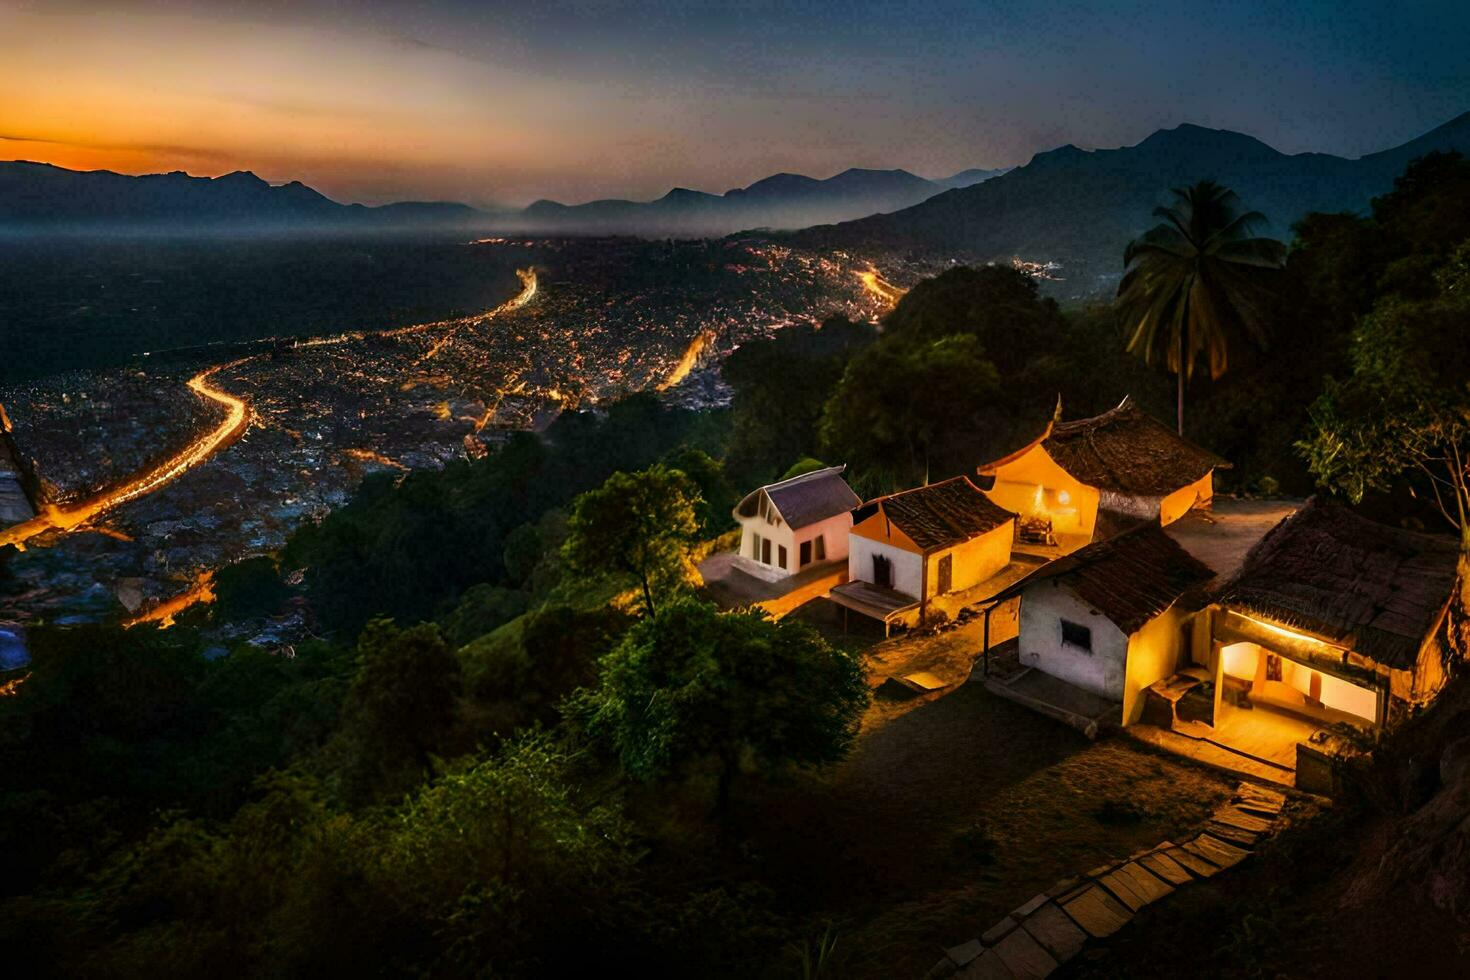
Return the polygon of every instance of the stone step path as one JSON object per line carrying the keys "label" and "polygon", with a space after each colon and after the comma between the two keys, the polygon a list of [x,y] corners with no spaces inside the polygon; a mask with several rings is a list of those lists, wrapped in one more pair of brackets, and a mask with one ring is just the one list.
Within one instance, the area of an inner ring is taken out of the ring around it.
{"label": "stone step path", "polygon": [[1229,800],[1217,809],[1202,832],[1180,845],[1167,841],[1124,860],[1100,866],[1080,877],[1064,880],[1022,905],[982,934],[950,949],[925,977],[929,980],[952,977],[975,980],[1039,980],[1082,951],[1087,941],[1105,939],[1128,923],[1137,911],[1195,880],[1212,877],[1245,859],[1259,840],[1273,831],[1285,802],[1283,793],[1242,782]]}

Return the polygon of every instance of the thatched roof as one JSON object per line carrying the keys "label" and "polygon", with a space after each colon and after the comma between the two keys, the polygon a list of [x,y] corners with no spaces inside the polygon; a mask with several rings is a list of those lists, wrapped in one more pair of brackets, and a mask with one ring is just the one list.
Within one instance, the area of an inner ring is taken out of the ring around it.
{"label": "thatched roof", "polygon": [[1015,514],[997,505],[964,476],[958,476],[944,481],[878,498],[863,505],[854,512],[854,523],[858,523],[880,509],[891,523],[899,528],[921,549],[926,552],[953,546],[995,529],[1014,518]]}
{"label": "thatched roof", "polygon": [[785,522],[793,528],[804,527],[851,510],[861,504],[861,500],[846,483],[842,476],[846,466],[840,465],[817,470],[757,489],[746,496],[735,508],[735,517],[755,515],[761,491],[765,492]]}
{"label": "thatched roof", "polygon": [[1089,545],[1045,565],[993,597],[995,601],[1017,595],[1042,582],[1056,580],[1119,627],[1126,634],[1131,634],[1168,609],[1185,594],[1199,589],[1215,575],[1214,571],[1184,550],[1155,523],[1149,522],[1107,539]]}
{"label": "thatched roof", "polygon": [[1360,516],[1344,506],[1313,498],[1306,506],[1274,527],[1248,554],[1240,571],[1217,591],[1217,600],[1227,606],[1346,646],[1392,669],[1413,667],[1419,649],[1439,621],[1457,581],[1458,548],[1455,540],[1386,526]]}
{"label": "thatched roof", "polygon": [[[1112,410],[1088,419],[1052,423],[1039,442],[1049,456],[1072,477],[1087,486],[1134,496],[1164,496],[1198,480],[1215,468],[1228,468],[1230,463],[1178,435],[1174,430],[1141,410],[1129,396]],[[982,468],[985,473],[1021,454],[1017,454]]]}

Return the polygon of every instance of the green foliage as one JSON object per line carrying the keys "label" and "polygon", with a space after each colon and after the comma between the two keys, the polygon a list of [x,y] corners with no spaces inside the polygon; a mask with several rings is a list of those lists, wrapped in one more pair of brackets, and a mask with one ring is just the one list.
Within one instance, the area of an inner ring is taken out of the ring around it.
{"label": "green foliage", "polygon": [[640,587],[646,613],[655,611],[655,598],[678,588],[687,577],[688,550],[699,528],[695,512],[700,503],[697,486],[682,473],[659,464],[637,473],[614,472],[600,488],[582,494],[574,503],[562,552],[569,569],[584,576],[618,573],[630,574]]}
{"label": "green foliage", "polygon": [[826,468],[828,465],[812,457],[803,457],[789,467],[779,478],[778,482],[792,479],[805,474]]}
{"label": "green foliage", "polygon": [[1282,244],[1272,239],[1251,236],[1252,230],[1266,220],[1259,212],[1239,213],[1236,194],[1208,179],[1186,188],[1174,188],[1175,206],[1155,208],[1154,216],[1166,219],[1129,245],[1124,256],[1126,270],[1118,288],[1118,304],[1130,334],[1128,349],[1150,363],[1161,361],[1178,377],[1178,428],[1183,433],[1183,390],[1199,358],[1207,358],[1212,378],[1218,378],[1227,370],[1230,347],[1245,339],[1262,348],[1269,343],[1264,326],[1267,297],[1262,271],[1281,268],[1285,253]]}
{"label": "green foliage", "polygon": [[1299,448],[1322,484],[1360,502],[1369,491],[1388,491],[1403,478],[1470,545],[1470,337],[1470,164],[1457,156],[1436,154],[1414,163],[1396,183],[1394,191],[1374,202],[1374,217],[1359,233],[1378,242],[1381,269],[1371,309],[1359,318],[1352,336],[1348,376],[1330,381],[1311,409],[1312,429]]}
{"label": "green foliage", "polygon": [[829,457],[846,461],[858,484],[871,489],[892,490],[921,483],[932,476],[962,471],[973,464],[973,433],[982,428],[981,415],[1001,399],[1000,379],[995,367],[984,357],[978,340],[970,334],[957,334],[934,340],[907,340],[897,336],[885,339],[854,357],[824,412],[822,433]]}
{"label": "green foliage", "polygon": [[1054,300],[1041,298],[1036,281],[1011,267],[990,265],[978,267],[958,267],[921,282],[903,296],[884,321],[887,337],[933,342],[956,334],[972,335],[1003,376],[1011,377],[1026,369],[1038,353],[1057,349],[1062,339],[1066,324]]}
{"label": "green foliage", "polygon": [[437,949],[431,955],[455,974],[476,975],[487,968],[496,975],[525,975],[562,955],[576,956],[586,939],[588,904],[605,904],[626,887],[634,857],[628,845],[629,833],[615,807],[585,801],[570,789],[573,758],[544,737],[532,737],[510,745],[498,756],[445,775],[412,799],[397,815],[384,849],[381,871],[402,909],[426,927]]}
{"label": "green foliage", "polygon": [[546,581],[543,570],[554,579],[554,541],[547,536],[547,518],[581,492],[598,486],[616,471],[634,471],[653,464],[677,447],[687,446],[718,454],[722,448],[727,417],[718,412],[700,413],[669,408],[652,395],[635,395],[612,405],[603,419],[584,413],[565,413],[541,436],[524,432],[484,460],[456,462],[437,472],[414,472],[396,483],[390,478],[366,479],[353,499],[319,524],[302,527],[290,539],[284,560],[287,567],[307,569],[305,588],[313,609],[325,628],[352,638],[370,618],[382,614],[405,624],[430,618],[474,584],[525,586],[526,565],[532,555],[524,525],[533,524],[542,532],[542,559],[532,566],[530,591],[538,593],[555,583]]}
{"label": "green foliage", "polygon": [[505,735],[532,724],[554,725],[561,720],[560,703],[576,689],[595,683],[597,660],[614,645],[630,623],[630,616],[610,607],[582,611],[566,606],[549,606],[527,615],[514,633],[471,644],[460,653],[472,707],[472,726],[480,736]]}
{"label": "green foliage", "polygon": [[729,471],[741,488],[768,483],[795,454],[816,452],[819,442],[818,429],[824,405],[841,378],[850,358],[877,338],[876,330],[869,324],[855,324],[843,317],[831,317],[819,327],[804,324],[785,328],[770,338],[742,344],[722,364],[722,375],[732,388],[732,432],[728,456]]}
{"label": "green foliage", "polygon": [[829,645],[810,626],[794,621],[772,621],[759,610],[722,614],[714,607],[688,597],[676,600],[634,626],[619,645],[602,660],[600,687],[586,695],[579,709],[590,732],[609,741],[625,770],[637,778],[652,780],[685,777],[710,761],[720,765],[719,804],[725,807],[731,780],[744,761],[771,772],[790,766],[817,766],[841,760],[855,739],[859,720],[871,697],[858,658]]}
{"label": "green foliage", "polygon": [[726,476],[723,464],[701,449],[685,447],[665,457],[663,462],[670,468],[684,474],[696,487],[700,498],[695,507],[698,537],[706,540],[716,537],[735,526],[732,511],[738,499]]}
{"label": "green foliage", "polygon": [[435,757],[448,753],[455,727],[455,708],[463,685],[460,663],[434,624],[424,624],[402,631],[384,619],[368,623],[357,643],[359,667],[343,706],[342,726],[329,749],[336,763],[342,796],[352,803],[395,797],[418,784],[430,770]]}
{"label": "green foliage", "polygon": [[472,587],[463,594],[453,609],[439,620],[443,636],[450,645],[458,647],[489,633],[526,612],[530,598],[522,591],[486,584],[481,584]]}
{"label": "green foliage", "polygon": [[276,613],[291,594],[291,589],[282,582],[275,560],[267,556],[257,556],[226,565],[214,575],[214,589],[216,599],[212,612],[216,620],[228,622],[259,618]]}

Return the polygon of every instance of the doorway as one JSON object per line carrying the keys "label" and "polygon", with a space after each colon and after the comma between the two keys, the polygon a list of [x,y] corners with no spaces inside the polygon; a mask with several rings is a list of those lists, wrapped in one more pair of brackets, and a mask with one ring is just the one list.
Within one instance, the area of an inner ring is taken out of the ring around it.
{"label": "doorway", "polygon": [[873,555],[873,583],[878,586],[891,589],[893,585],[892,564],[890,559],[881,555]]}
{"label": "doorway", "polygon": [[937,585],[936,594],[941,595],[948,594],[952,589],[953,584],[952,579],[953,563],[952,554],[946,554],[939,559],[937,567]]}

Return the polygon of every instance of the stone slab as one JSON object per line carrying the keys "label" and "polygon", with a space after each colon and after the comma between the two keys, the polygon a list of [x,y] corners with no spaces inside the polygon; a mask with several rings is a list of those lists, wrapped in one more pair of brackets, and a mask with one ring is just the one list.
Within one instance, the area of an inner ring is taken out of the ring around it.
{"label": "stone slab", "polygon": [[1011,913],[1011,917],[1021,922],[1048,901],[1049,897],[1046,893],[1042,893],[1035,896],[1026,903],[1019,907]]}
{"label": "stone slab", "polygon": [[974,939],[946,950],[946,957],[957,967],[963,967],[983,953],[984,947],[978,939]]}
{"label": "stone slab", "polygon": [[1078,877],[1071,877],[1058,882],[1048,889],[1046,893],[1049,897],[1054,898],[1067,894],[1075,890],[1084,883],[1082,879]]}
{"label": "stone slab", "polygon": [[1187,849],[1223,869],[1232,867],[1248,855],[1249,851],[1235,847],[1207,834],[1203,834],[1182,846]]}
{"label": "stone slab", "polygon": [[1218,866],[1195,853],[1180,847],[1174,847],[1161,853],[1199,877],[1209,878],[1221,870]]}
{"label": "stone slab", "polygon": [[1058,967],[1058,962],[1024,929],[1016,929],[1008,935],[992,950],[1017,980],[1041,980],[1051,974]]}
{"label": "stone slab", "polygon": [[1172,885],[1177,886],[1188,883],[1193,877],[1188,870],[1166,854],[1161,852],[1154,852],[1140,858],[1139,863],[1156,875]]}
{"label": "stone slab", "polygon": [[955,976],[966,980],[1014,980],[1014,976],[994,950],[988,950],[974,960]]}
{"label": "stone slab", "polygon": [[1086,940],[1086,933],[1054,903],[1048,901],[1022,923],[1023,928],[1034,938],[1060,963],[1064,963],[1080,952]]}
{"label": "stone slab", "polygon": [[1212,821],[1205,828],[1206,832],[1227,843],[1246,849],[1252,849],[1260,838],[1258,834],[1235,827]]}
{"label": "stone slab", "polygon": [[1214,812],[1212,820],[1258,834],[1268,831],[1272,825],[1271,820],[1247,814],[1235,806],[1222,806]]}
{"label": "stone slab", "polygon": [[1123,885],[1142,900],[1139,905],[1131,906],[1136,910],[1173,892],[1173,887],[1138,864],[1131,862],[1120,867],[1102,881],[1108,884],[1109,890],[1127,903],[1123,896],[1111,884]]}
{"label": "stone slab", "polygon": [[1018,923],[1013,917],[1007,915],[980,936],[981,943],[987,947],[993,947],[1017,927]]}
{"label": "stone slab", "polygon": [[1090,885],[1062,906],[1064,912],[1093,938],[1104,938],[1112,934],[1132,919],[1132,912],[1099,886]]}

